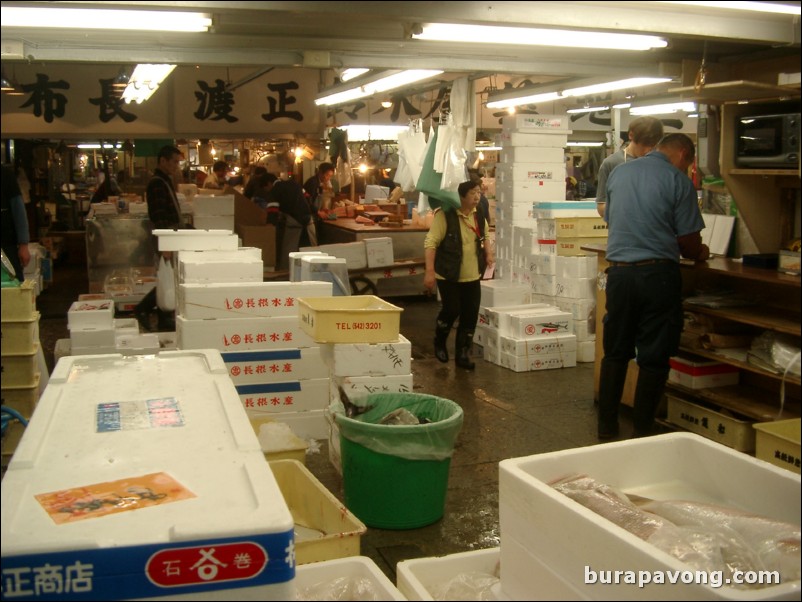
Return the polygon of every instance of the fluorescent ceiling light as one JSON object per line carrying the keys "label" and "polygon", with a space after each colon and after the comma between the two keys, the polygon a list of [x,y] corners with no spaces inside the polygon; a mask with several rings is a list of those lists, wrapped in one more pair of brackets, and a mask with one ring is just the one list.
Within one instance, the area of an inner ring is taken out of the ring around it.
{"label": "fluorescent ceiling light", "polygon": [[595,107],[586,107],[570,109],[566,111],[566,113],[573,114],[592,112],[609,110],[610,106],[597,106]]}
{"label": "fluorescent ceiling light", "polygon": [[336,87],[329,90],[315,100],[315,105],[335,105],[370,96],[380,92],[384,92],[399,88],[412,83],[433,77],[442,73],[442,70],[406,70],[404,71],[387,71],[377,74],[378,79],[371,79],[360,86],[359,82],[354,82],[353,87],[349,88]]}
{"label": "fluorescent ceiling light", "polygon": [[616,104],[612,105],[613,110],[614,109],[626,109],[631,107],[631,103],[619,103],[621,104]]}
{"label": "fluorescent ceiling light", "polygon": [[3,7],[1,9],[2,27],[59,28],[126,30],[185,32],[207,32],[213,22],[207,14],[190,12],[134,10],[121,10],[39,7]]}
{"label": "fluorescent ceiling light", "polygon": [[598,141],[578,141],[574,142],[572,141],[567,142],[567,146],[572,147],[599,147],[605,144],[604,142]]}
{"label": "fluorescent ceiling light", "polygon": [[584,96],[618,90],[648,86],[672,81],[671,78],[636,77],[620,80],[600,83],[581,87],[566,89],[561,91],[562,96]]}
{"label": "fluorescent ceiling light", "polygon": [[623,50],[648,50],[654,48],[663,48],[667,46],[666,40],[655,36],[630,34],[551,29],[433,23],[422,25],[422,33],[411,35],[415,39],[457,42],[530,45],[593,48]]}
{"label": "fluorescent ceiling light", "polygon": [[348,68],[341,73],[340,79],[343,83],[367,73],[371,69],[363,68]]}
{"label": "fluorescent ceiling light", "polygon": [[772,13],[794,15],[798,15],[802,14],[802,5],[798,4],[793,5],[765,2],[743,1],[673,1],[661,0],[661,3],[688,5],[706,7],[725,10],[740,10]]}
{"label": "fluorescent ceiling light", "polygon": [[497,146],[494,145],[490,146],[476,146],[475,150],[478,151],[498,151],[502,150],[502,146]]}
{"label": "fluorescent ceiling light", "polygon": [[[81,144],[76,144],[77,148],[82,149],[100,149],[101,145],[98,143],[83,143]],[[111,144],[103,144],[103,149],[114,149],[112,148],[121,149],[121,144],[119,143],[115,145]]]}
{"label": "fluorescent ceiling light", "polygon": [[696,112],[697,108],[695,102],[675,102],[646,106],[632,107],[629,109],[630,115],[643,115],[666,114],[676,113],[680,111],[689,112]]}
{"label": "fluorescent ceiling light", "polygon": [[140,64],[136,66],[122,95],[122,99],[127,103],[142,103],[149,99],[175,67],[175,65],[163,64]]}
{"label": "fluorescent ceiling light", "polygon": [[528,104],[535,104],[541,102],[546,102],[556,100],[560,98],[559,92],[548,92],[544,93],[532,94],[515,98],[511,98],[491,101],[489,96],[486,106],[491,109],[496,108],[508,108]]}
{"label": "fluorescent ceiling light", "polygon": [[340,127],[347,132],[349,142],[380,140],[392,140],[397,141],[399,132],[406,131],[409,129],[406,125],[402,126],[390,125],[349,125]]}

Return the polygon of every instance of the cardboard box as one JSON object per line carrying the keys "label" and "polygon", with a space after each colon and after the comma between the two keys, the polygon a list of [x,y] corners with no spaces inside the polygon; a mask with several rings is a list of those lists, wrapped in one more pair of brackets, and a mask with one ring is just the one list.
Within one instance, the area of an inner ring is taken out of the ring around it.
{"label": "cardboard box", "polygon": [[729,364],[707,360],[693,360],[685,357],[677,356],[670,359],[670,369],[668,381],[677,384],[693,389],[699,389],[723,386],[736,385],[739,381],[739,369]]}
{"label": "cardboard box", "polygon": [[682,428],[742,452],[752,452],[755,448],[755,432],[753,428],[753,421],[742,420],[730,415],[722,413],[672,394],[667,393],[667,421]]}
{"label": "cardboard box", "polygon": [[757,458],[799,474],[802,467],[800,447],[800,429],[802,425],[802,419],[797,418],[764,423],[757,423],[752,426],[756,432],[756,441],[755,454]]}
{"label": "cardboard box", "polygon": [[246,225],[238,222],[235,226],[235,230],[242,242],[242,247],[256,247],[261,249],[261,258],[265,268],[276,266],[276,230],[275,226],[269,224],[261,225]]}

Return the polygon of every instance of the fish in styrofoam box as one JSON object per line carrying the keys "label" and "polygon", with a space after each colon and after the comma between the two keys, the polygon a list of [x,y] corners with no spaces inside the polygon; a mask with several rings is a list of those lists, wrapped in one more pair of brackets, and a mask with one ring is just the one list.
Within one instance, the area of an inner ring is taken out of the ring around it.
{"label": "fish in styrofoam box", "polygon": [[114,310],[114,302],[109,299],[104,299],[100,300],[95,300],[77,301],[72,303],[68,311],[68,328],[80,328],[84,327],[95,328],[113,328]]}
{"label": "fish in styrofoam box", "polygon": [[[55,369],[4,476],[1,496],[3,597],[13,597],[42,566],[63,581],[63,588],[43,596],[50,600],[93,599],[137,598],[174,597],[217,599],[238,588],[237,599],[294,599],[294,564],[287,551],[294,543],[294,521],[217,351],[205,350],[130,356],[112,355],[61,358]],[[15,586],[9,574],[23,578]]]}
{"label": "fish in styrofoam box", "polygon": [[569,115],[565,114],[517,114],[505,116],[502,120],[502,131],[515,131],[532,132],[553,135],[566,135],[572,132],[570,126]]}
{"label": "fish in styrofoam box", "polygon": [[529,356],[553,354],[576,351],[577,347],[576,335],[565,333],[549,337],[517,338],[502,336],[500,339],[500,345],[502,352],[513,355],[524,356]]}
{"label": "fish in styrofoam box", "polygon": [[329,368],[333,376],[366,376],[411,374],[411,342],[400,334],[396,342],[380,343],[322,343],[319,348],[323,361]]}
{"label": "fish in styrofoam box", "polygon": [[[690,600],[798,600],[801,581],[790,579],[758,589],[739,589],[723,581],[716,585],[712,579],[714,571],[691,566],[555,489],[551,484],[572,474],[585,475],[624,494],[661,501],[681,500],[689,504],[701,504],[706,516],[712,507],[766,517],[769,524],[777,521],[799,526],[800,476],[692,433],[671,433],[502,460],[499,465],[499,510],[501,573],[504,593],[512,599],[531,599],[534,591],[545,599]],[[672,585],[668,579],[635,585],[625,579],[601,585],[597,578],[603,570],[609,575],[621,570],[643,575],[697,575],[696,579],[676,579]],[[789,564],[799,570],[799,562]]]}
{"label": "fish in styrofoam box", "polygon": [[416,558],[398,562],[396,571],[398,589],[410,600],[443,600],[458,599],[463,587],[470,587],[472,594],[482,595],[482,600],[502,600],[500,589],[499,567],[500,549],[495,547],[432,557]]}
{"label": "fish in styrofoam box", "polygon": [[276,282],[257,282],[183,283],[178,285],[177,306],[178,313],[188,319],[199,319],[243,317],[277,317],[298,315],[298,307],[297,298],[302,297],[332,297],[332,283],[319,281],[293,282]]}
{"label": "fish in styrofoam box", "polygon": [[556,276],[556,283],[555,296],[566,298],[591,300],[596,298],[596,277],[595,276],[588,278],[579,278],[560,276]]}
{"label": "fish in styrofoam box", "polygon": [[235,385],[238,394],[243,406],[248,412],[250,416],[266,413],[270,414],[288,411],[295,412],[300,412],[312,410],[322,410],[329,406],[329,384],[330,378],[326,377],[293,381]]}
{"label": "fish in styrofoam box", "polygon": [[558,163],[564,161],[564,149],[553,147],[535,147],[513,146],[502,147],[500,155],[501,163],[526,162]]}
{"label": "fish in styrofoam box", "polygon": [[557,256],[556,261],[556,274],[559,276],[579,278],[595,278],[597,274],[598,257],[594,254],[589,255],[567,256]]}
{"label": "fish in styrofoam box", "polygon": [[514,313],[510,314],[508,332],[502,332],[503,335],[521,338],[540,336],[550,336],[556,334],[573,333],[573,318],[570,313],[560,311],[555,307],[533,312]]}
{"label": "fish in styrofoam box", "polygon": [[203,216],[230,216],[233,218],[235,212],[234,210],[235,206],[234,195],[198,196],[193,197],[192,202],[193,213],[194,217]]}
{"label": "fish in styrofoam box", "polygon": [[152,232],[158,237],[158,251],[213,250],[236,250],[239,246],[239,238],[227,230],[207,230],[193,229],[177,230],[157,229]]}
{"label": "fish in styrofoam box", "polygon": [[235,385],[252,384],[322,378],[329,378],[329,368],[322,360],[320,346],[311,347],[229,352],[223,352],[222,356],[228,370],[229,375]]}
{"label": "fish in styrofoam box", "polygon": [[499,181],[497,185],[497,202],[501,204],[510,203],[529,203],[554,201],[565,198],[565,181],[528,179],[517,181]]}
{"label": "fish in styrofoam box", "polygon": [[236,250],[228,251],[183,251],[178,254],[178,283],[235,282],[262,282],[264,278],[264,265],[261,255],[261,249],[253,247],[243,247]]}
{"label": "fish in styrofoam box", "polygon": [[515,285],[499,280],[488,280],[480,282],[481,294],[480,306],[493,307],[505,305],[514,305],[527,303],[529,299],[529,291],[526,286],[519,285]]}
{"label": "fish in styrofoam box", "polygon": [[357,399],[375,393],[411,393],[413,389],[413,376],[411,373],[406,375],[364,376],[331,376],[330,401],[335,402],[340,399],[339,388],[343,389],[350,399]]}
{"label": "fish in styrofoam box", "polygon": [[178,314],[176,320],[177,345],[179,349],[215,349],[224,352],[264,349],[284,349],[290,347],[311,347],[317,345],[301,326],[297,316],[265,318],[261,317],[196,320],[189,320]]}
{"label": "fish in styrofoam box", "polygon": [[495,141],[499,146],[506,147],[510,146],[515,147],[521,146],[526,147],[546,147],[565,149],[567,142],[568,133],[535,133],[531,131],[515,131],[502,129],[500,133],[496,135]]}
{"label": "fish in styrofoam box", "polygon": [[516,372],[520,372],[576,367],[576,351],[571,351],[559,353],[530,355],[516,355],[501,351],[500,365]]}
{"label": "fish in styrofoam box", "polygon": [[382,600],[406,600],[405,596],[395,587],[373,560],[365,556],[351,556],[299,565],[296,570],[295,585],[300,600],[319,600],[331,595],[334,590],[358,591],[364,594],[370,593],[371,599]]}
{"label": "fish in styrofoam box", "polygon": [[565,186],[566,170],[565,162],[555,163],[521,163],[497,164],[496,175],[498,182],[502,184],[513,183],[539,182],[544,181],[558,182]]}

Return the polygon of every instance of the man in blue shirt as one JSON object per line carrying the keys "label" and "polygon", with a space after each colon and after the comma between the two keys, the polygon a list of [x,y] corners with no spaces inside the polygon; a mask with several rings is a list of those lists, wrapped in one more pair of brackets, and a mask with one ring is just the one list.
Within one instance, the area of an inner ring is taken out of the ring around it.
{"label": "man in blue shirt", "polygon": [[611,174],[607,184],[607,202],[604,219],[608,222],[606,306],[603,337],[604,357],[601,364],[599,399],[598,438],[603,440],[618,437],[618,408],[623,391],[629,360],[637,356],[639,372],[634,401],[633,418],[635,437],[651,434],[655,415],[669,372],[669,358],[677,353],[683,324],[679,256],[704,262],[709,256],[709,248],[701,242],[700,232],[704,227],[694,186],[686,174],[696,155],[693,143],[685,134],[668,134],[660,140],[653,151],[638,160],[620,165]]}

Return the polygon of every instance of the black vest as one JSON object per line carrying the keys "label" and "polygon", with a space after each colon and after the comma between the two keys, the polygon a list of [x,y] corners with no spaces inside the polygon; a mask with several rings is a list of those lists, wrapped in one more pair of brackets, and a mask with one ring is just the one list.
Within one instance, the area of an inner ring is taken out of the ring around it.
{"label": "black vest", "polygon": [[[435,259],[435,272],[448,281],[457,282],[459,278],[462,259],[462,244],[461,229],[456,209],[444,210],[447,227],[445,236],[436,250]],[[479,279],[483,276],[486,266],[486,261],[482,243],[485,237],[485,223],[484,216],[477,212],[475,212],[476,222],[479,232],[479,236],[475,238],[476,249],[479,268]]]}

